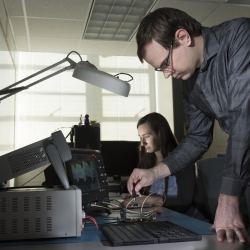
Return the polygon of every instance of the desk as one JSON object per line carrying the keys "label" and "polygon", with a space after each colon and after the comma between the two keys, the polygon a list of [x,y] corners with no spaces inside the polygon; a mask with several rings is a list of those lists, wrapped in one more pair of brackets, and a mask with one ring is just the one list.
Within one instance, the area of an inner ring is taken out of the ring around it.
{"label": "desk", "polygon": [[[65,238],[58,245],[58,240],[49,240],[42,242],[46,244],[40,244],[33,241],[32,244],[26,244],[22,241],[22,245],[13,245],[13,242],[8,245],[5,246],[0,243],[0,249],[3,250],[50,250],[72,250],[70,249],[79,250],[112,250],[121,250],[119,249],[128,250],[169,250],[238,250],[244,250],[245,248],[243,244],[240,244],[238,240],[235,240],[234,243],[228,243],[227,241],[221,242],[217,242],[216,235],[207,230],[210,224],[170,210],[164,208],[160,208],[159,211],[163,212],[157,218],[157,220],[168,220],[185,227],[198,233],[202,234],[202,241],[198,241],[175,243],[170,243],[147,245],[126,246],[120,247],[112,247],[108,241],[100,239],[105,239],[101,232],[96,230],[95,226],[91,225],[86,225],[85,230],[85,235],[93,235],[93,242],[87,236],[84,242],[76,242],[75,243],[73,239],[72,242],[67,242],[71,239]],[[96,218],[99,224],[107,218],[114,218],[119,217],[119,211],[115,212],[110,215],[101,215],[99,214]],[[81,238],[84,240],[84,231]]]}
{"label": "desk", "polygon": [[214,235],[207,235],[203,237],[202,241],[193,242],[175,243],[156,244],[150,245],[131,246],[115,247],[110,246],[107,242],[93,242],[71,243],[57,244],[35,245],[11,246],[1,247],[1,250],[45,250],[43,249],[50,250],[112,250],[110,249],[117,250],[147,250],[153,250],[151,249],[158,250],[201,250],[205,249],[214,250],[243,250],[244,246],[238,242],[230,243],[225,242],[219,243]]}

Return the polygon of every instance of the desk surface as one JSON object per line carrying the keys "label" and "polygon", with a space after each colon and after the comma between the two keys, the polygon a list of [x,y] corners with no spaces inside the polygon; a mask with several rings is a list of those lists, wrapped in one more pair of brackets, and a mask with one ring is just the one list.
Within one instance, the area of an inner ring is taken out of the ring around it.
{"label": "desk surface", "polygon": [[[157,220],[168,220],[202,235],[202,241],[198,241],[174,243],[168,243],[148,245],[143,245],[116,247],[112,247],[99,230],[92,224],[86,225],[81,237],[71,239],[69,238],[45,240],[33,241],[31,242],[27,241],[17,242],[13,241],[8,244],[3,244],[0,241],[0,246],[1,250],[29,250],[34,249],[38,250],[42,249],[51,250],[67,250],[71,249],[78,250],[109,249],[120,250],[118,249],[136,250],[140,249],[147,250],[152,250],[152,248],[156,250],[165,250],[169,249],[174,250],[235,250],[243,250],[246,248],[237,239],[232,243],[228,243],[227,241],[221,242],[217,242],[216,235],[208,230],[210,224],[193,218],[164,208],[160,208],[161,214],[157,216]],[[113,219],[119,217],[119,210],[109,215],[98,214],[95,218],[99,224],[103,223],[107,223],[107,219]]]}
{"label": "desk surface", "polygon": [[98,249],[103,250],[107,249],[112,250],[110,249],[117,250],[122,249],[133,250],[137,250],[141,249],[146,250],[152,250],[152,248],[156,250],[165,250],[169,249],[174,250],[203,250],[207,249],[212,250],[241,250],[245,249],[243,244],[240,244],[237,240],[233,243],[222,242],[218,242],[215,235],[206,235],[202,237],[202,241],[189,242],[173,243],[169,243],[148,245],[144,245],[116,247],[112,247],[107,241],[97,242],[88,242],[74,243],[52,244],[32,245],[10,246],[2,246],[0,250],[45,250],[43,249],[50,250],[67,250],[71,249],[78,250],[93,250]]}

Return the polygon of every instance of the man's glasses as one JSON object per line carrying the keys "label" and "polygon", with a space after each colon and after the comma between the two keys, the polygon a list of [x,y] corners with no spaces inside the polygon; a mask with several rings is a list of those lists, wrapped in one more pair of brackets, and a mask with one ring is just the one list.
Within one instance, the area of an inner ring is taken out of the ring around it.
{"label": "man's glasses", "polygon": [[172,51],[172,46],[173,48],[172,44],[173,44],[171,40],[170,50],[169,48],[169,53],[165,62],[163,63],[162,64],[159,68],[155,68],[155,71],[164,71],[170,64],[170,58]]}

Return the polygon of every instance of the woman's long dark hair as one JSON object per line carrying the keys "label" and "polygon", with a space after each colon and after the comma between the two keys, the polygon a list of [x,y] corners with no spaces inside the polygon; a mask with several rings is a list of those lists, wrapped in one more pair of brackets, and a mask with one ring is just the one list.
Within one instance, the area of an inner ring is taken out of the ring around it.
{"label": "woman's long dark hair", "polygon": [[[156,134],[160,134],[160,146],[161,152],[164,158],[168,156],[177,146],[177,141],[175,137],[172,132],[168,122],[167,121],[161,114],[154,112],[148,114],[140,119],[137,124],[137,129],[140,125],[144,124],[148,124],[151,130]],[[140,144],[139,151],[139,162],[140,168],[152,168],[156,163],[156,158],[155,153],[147,153],[145,147]]]}

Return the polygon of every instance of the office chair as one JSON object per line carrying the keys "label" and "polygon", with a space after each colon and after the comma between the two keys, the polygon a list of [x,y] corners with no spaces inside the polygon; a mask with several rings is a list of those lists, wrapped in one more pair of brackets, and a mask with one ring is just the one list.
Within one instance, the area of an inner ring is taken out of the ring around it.
{"label": "office chair", "polygon": [[[196,184],[193,205],[198,211],[202,213],[207,220],[211,223],[215,222],[214,221],[216,210],[218,203],[218,198],[219,196],[225,161],[225,157],[219,157],[215,158],[209,158],[198,160],[196,164]],[[244,194],[240,201],[240,207],[246,227],[247,229],[249,225],[249,215],[248,217],[246,198]]]}
{"label": "office chair", "polygon": [[224,164],[225,160],[222,156],[218,158],[209,158],[198,160],[196,164],[196,183],[194,199],[194,205],[197,210],[203,214],[205,218],[209,220],[210,223],[213,223],[218,202],[218,198],[220,190],[222,178]]}

